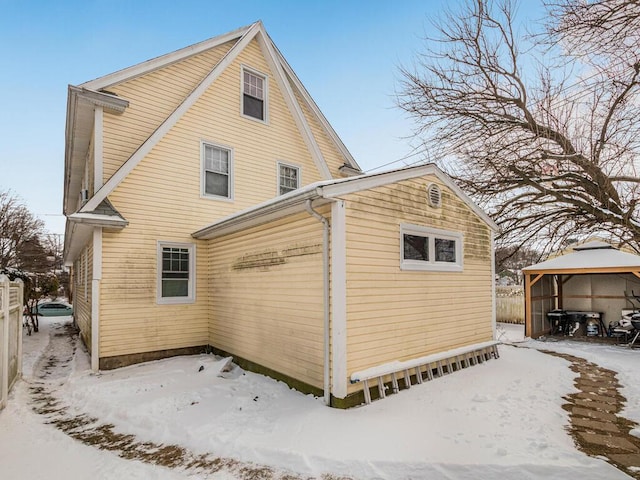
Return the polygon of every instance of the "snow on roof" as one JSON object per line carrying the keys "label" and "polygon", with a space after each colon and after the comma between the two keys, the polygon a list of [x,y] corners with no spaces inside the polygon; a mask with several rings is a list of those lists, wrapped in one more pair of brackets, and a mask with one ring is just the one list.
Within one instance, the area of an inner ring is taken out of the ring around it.
{"label": "snow on roof", "polygon": [[617,268],[635,270],[640,269],[640,256],[620,251],[606,243],[598,241],[593,241],[575,248],[573,252],[553,258],[549,260],[533,265],[524,268],[523,271],[537,271],[544,270],[551,271],[555,270],[598,269],[608,269]]}

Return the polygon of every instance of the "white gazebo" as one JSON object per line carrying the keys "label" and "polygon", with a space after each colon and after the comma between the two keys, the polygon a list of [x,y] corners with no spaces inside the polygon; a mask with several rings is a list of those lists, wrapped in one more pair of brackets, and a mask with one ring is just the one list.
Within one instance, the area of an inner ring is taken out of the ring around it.
{"label": "white gazebo", "polygon": [[546,313],[558,309],[568,311],[597,312],[601,314],[605,327],[609,322],[621,319],[621,311],[632,307],[626,296],[633,292],[640,297],[640,256],[620,251],[609,244],[597,240],[573,248],[573,251],[523,269],[525,285],[525,334],[533,338],[549,333],[552,327]]}

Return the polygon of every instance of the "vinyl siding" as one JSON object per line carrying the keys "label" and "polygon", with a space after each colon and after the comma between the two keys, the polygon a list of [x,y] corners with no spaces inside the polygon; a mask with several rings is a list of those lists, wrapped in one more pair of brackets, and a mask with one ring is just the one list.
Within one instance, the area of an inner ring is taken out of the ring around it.
{"label": "vinyl siding", "polygon": [[[103,276],[101,284],[101,316],[100,349],[103,357],[203,345],[209,342],[208,322],[212,315],[208,306],[207,271],[205,243],[193,240],[191,233],[221,218],[277,195],[277,161],[299,165],[302,169],[302,180],[305,184],[320,180],[320,176],[287,108],[275,81],[269,78],[268,123],[262,123],[243,117],[240,112],[241,81],[240,76],[242,64],[271,77],[270,72],[256,41],[252,42],[119,185],[108,198],[130,224],[121,232],[105,232],[103,239]],[[183,305],[156,305],[156,247],[158,240],[197,243],[196,303]],[[234,197],[232,201],[201,197],[201,144],[202,140],[233,148]],[[106,136],[120,136],[127,129],[136,130],[129,119],[113,115]],[[143,92],[153,90],[155,75],[145,89],[145,77],[134,80],[137,89]],[[112,151],[114,145],[105,140],[105,157],[120,154]],[[187,74],[188,64],[182,64],[181,74],[197,77],[200,73]],[[157,112],[156,125],[162,120]]]}
{"label": "vinyl siding", "polygon": [[89,351],[91,351],[92,303],[93,256],[93,243],[90,241],[81,252],[78,258],[74,264],[74,280],[73,303],[75,320],[80,330],[82,339]]}
{"label": "vinyl siding", "polygon": [[[489,227],[470,210],[468,206],[444,185],[440,184],[442,192],[442,209],[433,209],[427,205],[426,185],[439,182],[435,177],[407,181],[350,195],[347,199],[346,226],[347,234],[347,371],[349,375],[353,372],[395,360],[405,360],[492,339],[491,237]],[[400,271],[400,223],[406,223],[463,233],[464,272]],[[356,385],[348,387],[350,392],[363,387]]]}
{"label": "vinyl siding", "polygon": [[323,313],[322,224],[305,213],[235,234],[212,240],[209,250],[211,306],[212,316],[210,339],[211,345],[322,389],[323,377]]}
{"label": "vinyl siding", "polygon": [[156,129],[213,68],[235,43],[228,42],[215,48],[162,69],[118,85],[110,86],[108,91],[130,101],[130,105],[122,115],[104,115],[104,181],[106,182],[113,174]]}

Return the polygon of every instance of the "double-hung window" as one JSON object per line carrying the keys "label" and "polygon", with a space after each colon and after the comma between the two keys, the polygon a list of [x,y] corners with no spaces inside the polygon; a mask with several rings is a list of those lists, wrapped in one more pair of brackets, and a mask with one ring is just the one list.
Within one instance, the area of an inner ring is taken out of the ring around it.
{"label": "double-hung window", "polygon": [[195,299],[195,249],[193,244],[183,243],[158,242],[158,303],[192,303]]}
{"label": "double-hung window", "polygon": [[202,149],[203,165],[203,196],[209,196],[232,199],[232,150],[207,143],[203,143]]}
{"label": "double-hung window", "polygon": [[300,184],[300,168],[296,166],[278,163],[278,187],[280,195],[290,192],[299,188]]}
{"label": "double-hung window", "polygon": [[267,81],[265,76],[253,71],[243,68],[242,71],[243,80],[242,84],[243,86],[242,90],[243,94],[242,99],[242,112],[245,116],[262,121],[266,121],[266,89]]}
{"label": "double-hung window", "polygon": [[463,238],[462,233],[415,225],[402,224],[400,229],[401,233],[401,270],[408,270],[458,271],[463,271]]}

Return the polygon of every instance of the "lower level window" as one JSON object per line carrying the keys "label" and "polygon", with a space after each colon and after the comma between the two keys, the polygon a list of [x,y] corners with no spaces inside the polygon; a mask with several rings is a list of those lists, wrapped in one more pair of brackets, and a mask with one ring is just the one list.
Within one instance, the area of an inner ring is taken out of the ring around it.
{"label": "lower level window", "polygon": [[158,303],[188,303],[194,301],[195,257],[194,244],[172,243],[159,242],[158,247],[158,270],[159,274],[158,283]]}
{"label": "lower level window", "polygon": [[401,270],[462,271],[463,268],[463,237],[461,233],[449,231],[416,225],[401,224]]}

